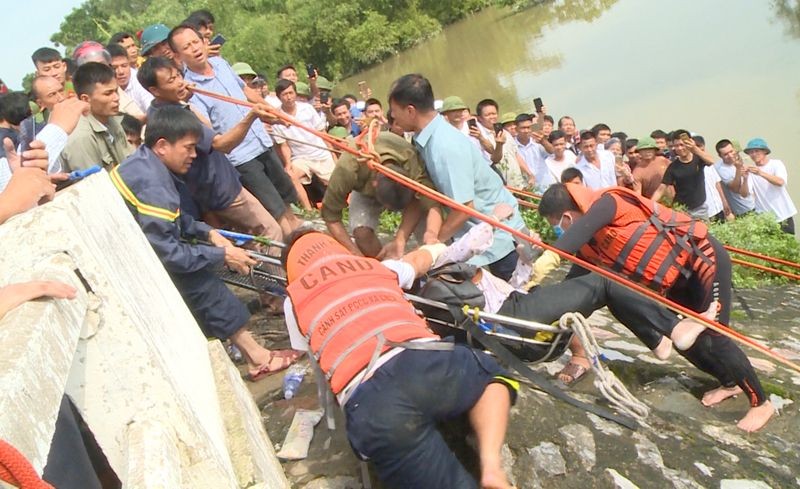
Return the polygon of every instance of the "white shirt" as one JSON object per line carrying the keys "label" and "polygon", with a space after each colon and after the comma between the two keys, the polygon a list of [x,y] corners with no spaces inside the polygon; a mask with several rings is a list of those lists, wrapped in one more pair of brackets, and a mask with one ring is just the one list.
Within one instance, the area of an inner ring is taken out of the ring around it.
{"label": "white shirt", "polygon": [[705,178],[706,205],[709,218],[714,217],[725,209],[716,184],[722,181],[714,166],[704,166]]}
{"label": "white shirt", "polygon": [[734,180],[736,173],[736,166],[725,164],[721,159],[716,162],[714,166],[723,184],[723,191],[729,204],[733,213],[738,216],[753,210],[755,205],[753,196],[742,197],[739,193],[732,190],[728,185]]}
{"label": "white shirt", "polygon": [[583,154],[574,166],[582,172],[585,185],[590,188],[597,190],[617,185],[615,169],[615,158],[613,153],[603,150],[596,150],[600,164],[599,170],[594,164],[588,162]]}
{"label": "white shirt", "polygon": [[[280,99],[276,96],[272,94],[268,94],[266,98],[265,96],[265,101],[270,105],[276,108],[280,109],[282,105]],[[322,114],[320,111],[319,115],[322,116]]]}
{"label": "white shirt", "polygon": [[754,174],[749,175],[749,191],[753,194],[755,201],[755,210],[760,213],[767,212],[773,212],[779,223],[797,214],[797,210],[787,191],[788,177],[786,167],[782,161],[775,159],[770,159],[765,165],[760,167],[763,172],[781,178],[785,182],[783,186],[777,186],[772,184],[762,177]]}
{"label": "white shirt", "polygon": [[151,93],[144,88],[138,80],[137,75],[137,70],[131,67],[130,79],[127,86],[124,91],[134,102],[138,106],[140,110],[146,114],[154,97]]}
{"label": "white shirt", "polygon": [[[316,146],[325,147],[325,143],[320,137],[310,133],[296,126],[273,125],[274,139],[277,144],[281,144],[287,142],[291,151],[291,161],[300,159],[313,160],[318,160],[327,159],[330,153],[326,150],[317,148],[298,142],[282,139],[283,136],[312,144]],[[296,102],[296,113],[292,116],[301,123],[321,131],[325,131],[325,121],[310,104],[302,102]]]}
{"label": "white shirt", "polygon": [[573,152],[564,150],[563,161],[557,162],[554,155],[548,155],[544,162],[542,176],[540,180],[537,176],[537,186],[540,191],[544,191],[551,185],[561,182],[561,176],[564,170],[575,166],[577,158]]}
{"label": "white shirt", "polygon": [[520,154],[528,169],[535,176],[537,188],[546,170],[544,164],[545,160],[549,155],[542,145],[534,141],[531,137],[527,144],[522,144],[519,140],[515,138]]}
{"label": "white shirt", "polygon": [[[36,139],[46,144],[45,148],[48,153],[48,173],[51,174],[61,172],[62,170],[59,160],[60,155],[66,145],[68,137],[67,133],[59,126],[54,124],[48,124],[36,135]],[[12,172],[7,159],[4,157],[0,159],[0,192],[4,191],[12,175]],[[17,148],[18,151],[22,148]]]}

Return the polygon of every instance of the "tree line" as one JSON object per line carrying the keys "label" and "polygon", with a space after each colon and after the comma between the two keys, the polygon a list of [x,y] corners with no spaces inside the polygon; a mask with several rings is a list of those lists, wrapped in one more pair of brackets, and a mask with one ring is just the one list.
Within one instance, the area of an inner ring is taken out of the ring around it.
{"label": "tree line", "polygon": [[67,49],[68,54],[79,42],[90,39],[105,43],[116,32],[125,31],[133,33],[155,23],[163,23],[171,27],[181,22],[191,11],[202,8],[210,10],[216,16],[215,31],[225,36],[228,41],[221,52],[228,60],[249,62],[257,71],[271,75],[280,66],[291,62],[299,67],[311,62],[327,78],[341,78],[352,74],[393,54],[410,47],[440,32],[442,27],[493,4],[506,3],[500,0],[87,0],[66,17],[51,40]]}

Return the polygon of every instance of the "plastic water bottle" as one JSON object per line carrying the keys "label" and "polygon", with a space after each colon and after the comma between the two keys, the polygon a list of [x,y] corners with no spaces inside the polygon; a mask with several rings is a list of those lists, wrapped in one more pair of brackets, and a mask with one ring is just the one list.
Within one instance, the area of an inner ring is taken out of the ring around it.
{"label": "plastic water bottle", "polygon": [[288,369],[284,376],[283,383],[284,397],[288,400],[293,398],[297,392],[302,381],[306,373],[306,366],[295,364]]}

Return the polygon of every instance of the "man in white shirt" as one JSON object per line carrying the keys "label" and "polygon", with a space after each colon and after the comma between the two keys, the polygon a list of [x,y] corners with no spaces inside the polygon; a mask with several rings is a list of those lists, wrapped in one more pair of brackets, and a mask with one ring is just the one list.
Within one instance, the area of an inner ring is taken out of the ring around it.
{"label": "man in white shirt", "polygon": [[[324,186],[328,184],[335,165],[333,158],[324,141],[318,136],[296,126],[275,124],[273,128],[275,141],[278,146],[279,153],[290,176],[301,184],[297,190],[302,202],[304,192],[302,186],[311,184],[312,175],[316,175]],[[287,79],[281,79],[276,84],[275,91],[282,104],[281,108],[283,112],[293,117],[301,124],[321,131],[325,131],[325,121],[310,104],[296,101],[296,88],[295,83]]]}
{"label": "man in white shirt", "polygon": [[491,166],[500,174],[507,185],[516,188],[523,188],[528,187],[533,177],[525,162],[519,154],[517,145],[511,133],[501,127],[495,127],[498,122],[498,106],[496,102],[490,99],[485,99],[478,103],[476,111],[478,124],[470,128],[470,135],[479,141],[482,155],[487,162]]}
{"label": "man in white shirt", "polygon": [[119,44],[114,43],[109,45],[105,48],[109,53],[111,57],[111,66],[115,72],[115,77],[120,88],[126,94],[132,99],[134,103],[143,113],[147,113],[150,105],[154,97],[139,83],[136,75],[137,71],[130,64],[128,52]]}
{"label": "man in white shirt", "polygon": [[746,169],[739,151],[729,139],[722,139],[716,143],[715,147],[720,159],[714,166],[723,184],[722,188],[733,214],[738,217],[754,210],[755,204],[753,196],[749,194],[747,180],[749,173]]}
{"label": "man in white shirt", "polygon": [[773,212],[783,231],[793,235],[795,231],[793,216],[797,214],[797,210],[787,190],[788,174],[783,161],[767,157],[771,152],[765,140],[761,138],[755,138],[749,141],[744,151],[751,157],[756,166],[747,168],[749,174],[748,191],[755,197],[755,210],[760,213],[767,212]]}
{"label": "man in white shirt", "polygon": [[547,179],[545,161],[550,155],[553,148],[549,141],[544,137],[543,133],[533,131],[533,120],[535,116],[528,114],[521,114],[516,118],[517,134],[515,140],[517,144],[519,154],[530,173],[528,184],[531,187],[539,188],[542,181]]}
{"label": "man in white shirt", "polygon": [[[460,97],[456,96],[449,96],[444,99],[440,112],[451,125],[467,136],[470,136],[470,125],[471,115],[466,105]],[[482,150],[479,140],[471,137],[469,140],[478,150]],[[472,124],[477,124],[476,120],[472,120]]]}
{"label": "man in white shirt", "polygon": [[564,170],[574,167],[576,162],[577,158],[573,152],[567,150],[566,136],[561,130],[557,130],[550,133],[548,138],[553,150],[552,154],[547,155],[541,167],[541,174],[537,173],[537,187],[539,191],[543,192],[550,186],[557,183],[561,183],[561,177]]}
{"label": "man in white shirt", "polygon": [[584,181],[586,186],[595,190],[616,186],[617,182],[615,168],[615,159],[613,154],[607,151],[598,149],[596,139],[591,131],[582,131],[580,134],[580,147],[581,155],[576,164],[575,167],[582,172]]}

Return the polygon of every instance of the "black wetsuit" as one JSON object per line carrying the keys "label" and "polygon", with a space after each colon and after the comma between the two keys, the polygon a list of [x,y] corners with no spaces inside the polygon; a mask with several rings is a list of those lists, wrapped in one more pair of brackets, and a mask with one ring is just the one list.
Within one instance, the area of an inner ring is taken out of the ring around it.
{"label": "black wetsuit", "polygon": [[[697,246],[709,260],[695,260],[693,272],[688,278],[681,276],[666,294],[669,299],[697,312],[704,313],[715,299],[720,305],[717,320],[724,325],[728,325],[730,317],[731,293],[731,264],[729,255],[720,242],[710,236]],[[753,368],[745,354],[731,339],[707,328],[698,338],[692,347],[679,353],[701,370],[715,377],[726,387],[739,386],[748,396],[751,406],[760,406],[767,398]],[[668,335],[680,320],[676,314],[651,300],[640,297],[636,301],[632,296],[639,295],[618,285],[618,290],[612,290],[609,308],[621,322],[630,328],[626,321],[639,321],[644,317],[654,327]],[[574,254],[593,239],[594,235],[603,227],[611,224],[616,213],[616,201],[608,194],[596,201],[582,217],[575,220],[569,228],[555,243],[556,248]],[[541,303],[560,300],[556,296],[568,297],[574,293],[569,285],[565,285],[566,290],[559,290],[552,296],[548,295]]]}

